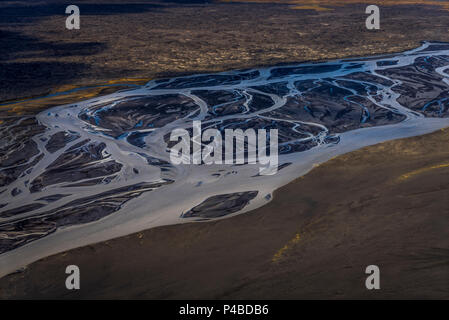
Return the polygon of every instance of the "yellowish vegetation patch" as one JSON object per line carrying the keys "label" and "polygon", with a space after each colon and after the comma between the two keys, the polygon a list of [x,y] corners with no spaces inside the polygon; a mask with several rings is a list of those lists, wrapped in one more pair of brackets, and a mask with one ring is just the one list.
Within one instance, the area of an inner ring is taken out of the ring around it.
{"label": "yellowish vegetation patch", "polygon": [[272,262],[278,262],[292,246],[293,246],[300,241],[300,237],[299,233],[297,233],[294,238],[293,238],[283,247],[277,251],[274,255],[272,259]]}
{"label": "yellowish vegetation patch", "polygon": [[[10,114],[19,115],[24,115],[24,114],[37,112],[54,106],[78,102],[96,97],[105,94],[103,90],[114,90],[114,88],[107,85],[112,84],[131,84],[142,85],[148,82],[151,78],[122,78],[107,81],[99,84],[94,84],[84,89],[77,91],[70,91],[81,87],[77,85],[63,85],[51,91],[51,93],[59,93],[58,95],[49,97],[44,96],[31,99],[24,99],[16,100],[15,104],[6,105],[0,107],[0,111],[5,111]],[[116,87],[116,91],[120,89],[120,87]]]}
{"label": "yellowish vegetation patch", "polygon": [[119,79],[111,80],[106,83],[110,84],[125,83],[129,83],[144,84],[152,79],[148,78],[121,78]]}
{"label": "yellowish vegetation patch", "polygon": [[77,86],[75,85],[63,85],[61,86],[51,92],[55,93],[62,92],[72,90],[77,88]]}
{"label": "yellowish vegetation patch", "polygon": [[0,109],[4,110],[10,114],[19,115],[23,115],[29,113],[34,113],[34,111],[40,111],[44,109],[59,105],[67,104],[89,99],[100,95],[102,90],[107,87],[99,87],[97,88],[92,88],[76,92],[69,93],[51,97],[43,97],[40,99],[24,100],[20,100],[15,104],[2,106]]}
{"label": "yellowish vegetation patch", "polygon": [[438,6],[445,10],[449,11],[449,2],[445,2],[434,0],[379,0],[375,1],[375,3],[371,0],[336,0],[332,1],[326,0],[280,0],[276,1],[270,0],[220,0],[223,2],[239,2],[262,3],[272,3],[289,4],[293,6],[290,8],[303,10],[306,9],[319,11],[330,10],[324,6],[340,6],[360,3],[370,5],[374,4],[379,6],[386,5],[386,6],[397,5],[431,5]]}
{"label": "yellowish vegetation patch", "polygon": [[428,167],[421,168],[407,173],[400,176],[398,180],[401,181],[405,180],[417,175],[433,170],[438,169],[445,168],[449,167],[449,163],[442,163],[444,164],[440,164]]}

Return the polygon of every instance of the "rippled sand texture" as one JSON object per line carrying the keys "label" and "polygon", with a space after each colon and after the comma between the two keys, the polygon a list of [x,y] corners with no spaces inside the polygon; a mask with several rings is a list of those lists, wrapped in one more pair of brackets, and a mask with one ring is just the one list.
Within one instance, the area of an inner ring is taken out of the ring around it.
{"label": "rippled sand texture", "polygon": [[[150,81],[147,85],[79,103],[52,108],[33,117],[8,118],[1,124],[0,219],[0,275],[6,274],[42,257],[65,250],[161,225],[223,218],[256,208],[270,201],[273,190],[308,172],[313,166],[340,154],[387,140],[423,134],[449,125],[448,96],[449,43],[428,43],[414,50],[399,54],[366,58],[206,74]],[[202,120],[202,129],[279,129],[279,172],[273,176],[259,176],[259,165],[184,165],[174,166],[169,162],[168,137],[173,128],[191,128],[193,120]]]}

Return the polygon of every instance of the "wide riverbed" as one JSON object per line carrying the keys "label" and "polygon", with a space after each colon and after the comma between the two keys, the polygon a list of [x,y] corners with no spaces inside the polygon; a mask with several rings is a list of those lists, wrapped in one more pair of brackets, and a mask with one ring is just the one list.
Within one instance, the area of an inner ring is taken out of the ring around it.
{"label": "wide riverbed", "polygon": [[[0,191],[0,276],[6,275],[40,258],[73,248],[164,225],[222,219],[260,207],[270,201],[274,190],[305,174],[315,166],[341,154],[384,141],[424,134],[449,126],[449,44],[425,42],[420,48],[402,53],[374,57],[292,65],[155,80],[144,86],[75,104],[56,107],[29,118],[13,119],[2,124],[0,145],[8,150],[1,162],[2,184]],[[194,120],[201,121],[204,129],[279,129],[279,166],[276,175],[259,175],[259,165],[174,165],[170,162],[167,136],[176,128],[191,128]]]}

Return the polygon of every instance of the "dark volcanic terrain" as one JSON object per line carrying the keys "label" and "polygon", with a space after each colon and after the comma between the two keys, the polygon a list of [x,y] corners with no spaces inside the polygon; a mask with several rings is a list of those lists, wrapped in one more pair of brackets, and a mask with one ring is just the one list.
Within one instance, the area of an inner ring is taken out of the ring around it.
{"label": "dark volcanic terrain", "polygon": [[[0,7],[0,254],[32,246],[55,235],[57,231],[93,225],[103,219],[117,216],[122,207],[131,208],[126,215],[155,203],[131,206],[149,194],[157,194],[176,184],[174,167],[165,160],[144,153],[150,132],[182,118],[191,120],[200,115],[216,129],[279,128],[280,154],[288,156],[323,144],[331,148],[339,146],[340,134],[356,129],[404,123],[404,119],[441,120],[449,116],[448,75],[449,54],[437,51],[449,49],[449,23],[447,7],[406,1],[391,6],[391,1],[381,6],[381,31],[370,31],[365,28],[366,4],[326,5],[327,11],[312,7],[297,11],[289,4],[200,1],[154,1],[80,0],[81,30],[65,29],[65,5],[56,0],[32,1],[1,1]],[[448,187],[449,175],[449,135],[446,128],[432,134],[378,144],[333,159],[313,169],[310,173],[277,190],[267,206],[225,220],[160,227],[46,257],[0,279],[0,298],[152,298],[163,299],[290,298],[404,298],[449,299]],[[256,189],[240,190],[231,190],[201,199],[184,210],[170,212],[185,220],[202,221],[233,214],[259,198],[271,199]],[[147,83],[152,78],[156,96],[123,96],[116,101],[93,102],[86,107],[80,101]],[[81,266],[82,290],[73,293],[64,289],[65,267],[70,264]],[[365,267],[373,263],[381,268],[381,291],[365,290]],[[418,47],[422,41],[434,41],[419,57],[399,66],[393,54]],[[364,57],[376,54],[386,54],[373,70],[365,73],[353,57]],[[259,78],[258,66],[274,66],[260,84],[249,85],[245,81]],[[207,180],[241,175],[237,166],[228,171],[209,174]],[[330,60],[347,57],[346,63],[291,65],[298,62]],[[211,187],[201,180],[195,185],[184,177],[179,180],[194,190]],[[299,77],[338,70],[334,75],[312,80]],[[63,104],[70,104],[61,114],[41,111]],[[294,163],[282,162],[277,168],[290,171]],[[154,179],[153,168],[161,172],[161,180]],[[204,73],[237,70],[223,74]],[[261,178],[256,173],[247,180]],[[205,102],[199,110],[199,100]]]}
{"label": "dark volcanic terrain", "polygon": [[[374,298],[448,299],[449,295],[449,245],[447,233],[449,173],[448,150],[449,130],[442,130],[433,134],[384,143],[341,156],[320,166],[305,176],[276,191],[272,203],[249,213],[219,221],[162,227],[70,251],[43,259],[16,273],[0,279],[0,298],[155,298],[159,299],[238,298],[264,299],[281,298],[295,299],[302,298]],[[76,263],[82,271],[81,291],[71,292],[64,288],[65,266]],[[381,290],[365,290],[365,267],[372,264],[379,265],[381,272]]]}
{"label": "dark volcanic terrain", "polygon": [[397,52],[415,47],[423,40],[449,41],[447,12],[440,6],[422,5],[381,6],[382,28],[378,31],[368,31],[365,26],[365,4],[352,3],[346,6],[330,6],[333,11],[295,10],[285,4],[217,3],[210,1],[143,1],[99,0],[81,0],[77,2],[81,13],[81,30],[66,30],[65,25],[65,4],[57,0],[35,1],[10,1],[0,2],[0,82],[0,101],[41,95],[53,92],[63,85],[79,85],[98,84],[112,79],[133,78],[152,78],[190,73],[209,72],[304,61]]}

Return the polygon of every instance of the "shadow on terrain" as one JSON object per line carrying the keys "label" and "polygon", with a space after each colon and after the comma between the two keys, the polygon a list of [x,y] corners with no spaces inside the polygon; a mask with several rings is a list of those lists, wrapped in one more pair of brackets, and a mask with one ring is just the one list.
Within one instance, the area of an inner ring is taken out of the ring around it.
{"label": "shadow on terrain", "polygon": [[[29,23],[33,22],[37,19],[53,16],[66,16],[65,11],[68,4],[57,1],[47,1],[46,3],[38,2],[32,5],[24,5],[22,1],[7,1],[12,5],[0,5],[0,20],[3,23]],[[80,2],[78,5],[81,15],[111,15],[118,14],[143,13],[160,9],[165,7],[159,4],[151,3],[143,4],[145,3],[84,3]],[[14,2],[19,3],[21,4],[14,4]]]}

